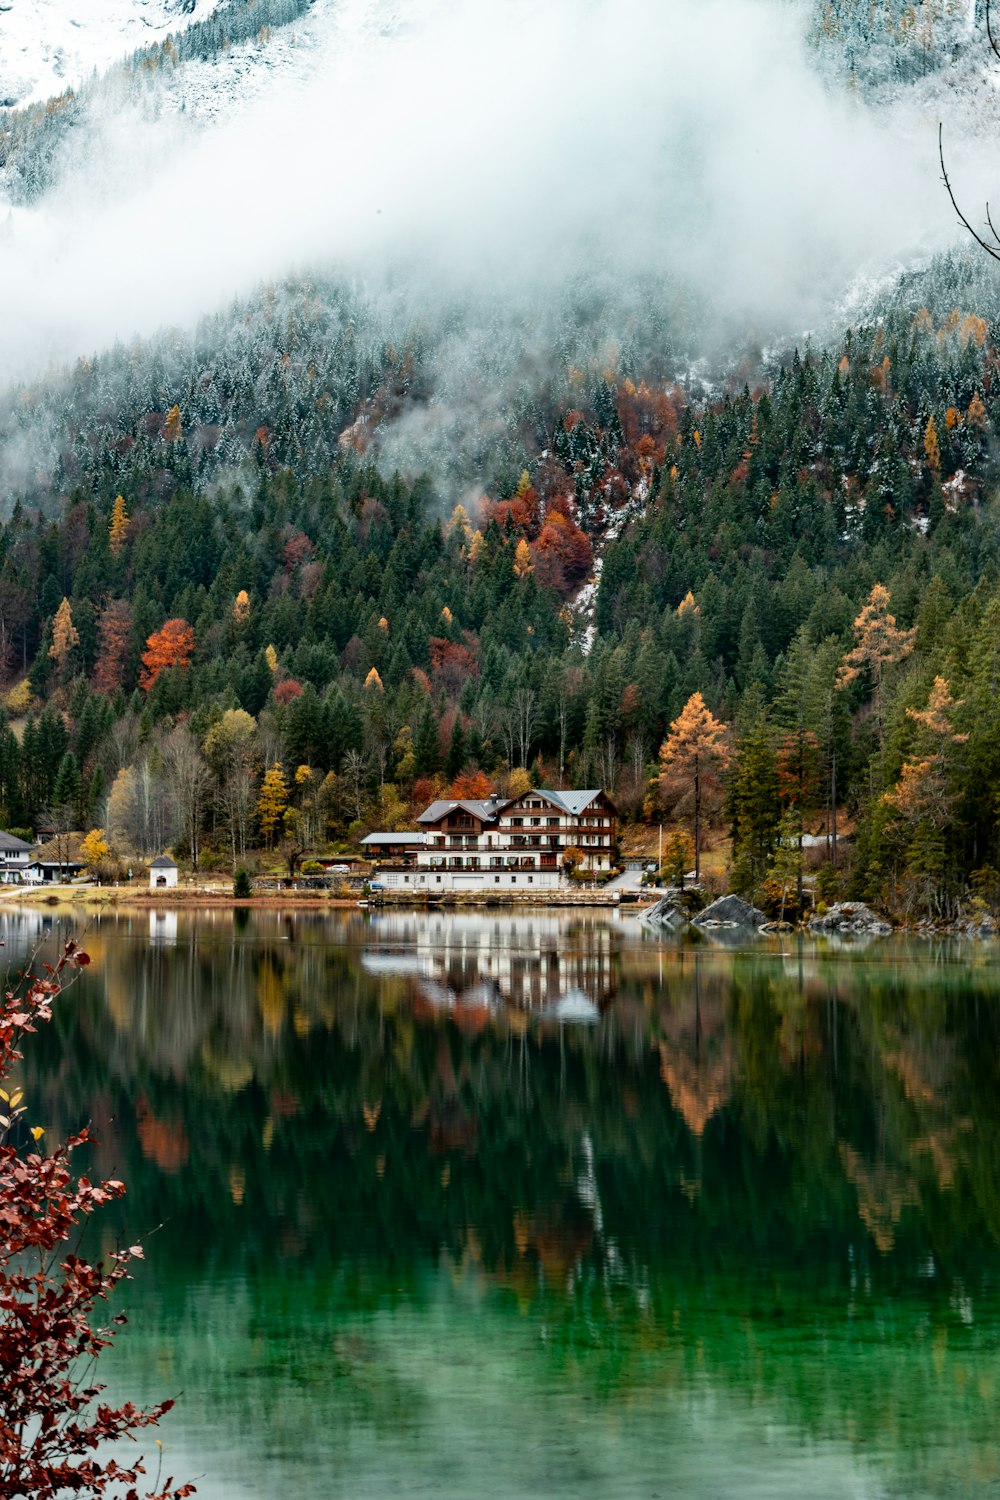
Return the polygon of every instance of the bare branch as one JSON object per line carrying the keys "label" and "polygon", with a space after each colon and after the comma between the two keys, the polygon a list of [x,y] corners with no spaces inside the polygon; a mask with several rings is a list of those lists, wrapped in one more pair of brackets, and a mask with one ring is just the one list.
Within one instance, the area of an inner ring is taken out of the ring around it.
{"label": "bare branch", "polygon": [[1000,58],[1000,47],[994,37],[991,26],[990,17],[990,0],[986,0],[985,11],[986,28],[991,47],[995,54]]}
{"label": "bare branch", "polygon": [[992,246],[976,231],[962,212],[956,200],[946,169],[943,152],[943,126],[939,121],[939,157],[943,181],[950,200],[961,224],[985,252],[996,260],[1000,261],[1000,241],[990,219],[988,204],[987,207],[987,219],[996,244]]}

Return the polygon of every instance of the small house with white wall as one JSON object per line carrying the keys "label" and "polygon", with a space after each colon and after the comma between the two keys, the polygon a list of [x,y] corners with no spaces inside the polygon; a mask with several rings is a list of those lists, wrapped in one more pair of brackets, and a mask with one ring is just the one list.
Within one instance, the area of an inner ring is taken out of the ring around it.
{"label": "small house with white wall", "polygon": [[168,855],[161,855],[152,861],[149,872],[150,878],[150,891],[155,892],[177,887],[179,875],[178,866]]}
{"label": "small house with white wall", "polygon": [[4,831],[0,831],[0,883],[17,883],[24,879],[34,853],[33,846],[21,839]]}

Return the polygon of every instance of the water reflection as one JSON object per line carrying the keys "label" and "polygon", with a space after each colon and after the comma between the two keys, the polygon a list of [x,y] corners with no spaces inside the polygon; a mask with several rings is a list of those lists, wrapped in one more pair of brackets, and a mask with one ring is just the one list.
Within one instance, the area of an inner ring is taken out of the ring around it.
{"label": "water reflection", "polygon": [[[253,914],[103,919],[86,938],[96,962],[33,1048],[26,1082],[54,1130],[93,1118],[101,1134],[99,1166],[127,1177],[129,1230],[163,1223],[130,1338],[117,1356],[122,1376],[161,1393],[164,1379],[197,1394],[183,1416],[184,1440],[227,1470],[213,1494],[269,1493],[282,1484],[299,1494],[574,1495],[805,1493],[980,1493],[994,1482],[1000,1303],[1000,1225],[997,955],[883,945],[859,960],[822,945],[757,945],[748,952],[665,945],[631,924],[584,916]],[[5,932],[12,951],[30,948],[38,932],[15,920]]]}

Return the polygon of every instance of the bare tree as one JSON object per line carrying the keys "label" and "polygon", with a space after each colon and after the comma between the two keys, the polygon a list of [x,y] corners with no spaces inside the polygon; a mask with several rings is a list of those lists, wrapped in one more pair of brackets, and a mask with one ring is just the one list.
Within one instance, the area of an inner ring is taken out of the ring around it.
{"label": "bare tree", "polygon": [[165,740],[162,753],[164,769],[176,806],[183,837],[189,851],[193,871],[198,869],[199,841],[208,789],[211,781],[210,771],[190,733],[178,725]]}
{"label": "bare tree", "polygon": [[530,751],[538,721],[538,693],[528,685],[521,685],[513,694],[513,706],[515,717],[517,742],[520,755],[519,765],[528,767]]}
{"label": "bare tree", "polygon": [[[973,227],[959,206],[954,193],[945,164],[943,148],[943,125],[939,121],[939,158],[944,185],[951,203],[961,224],[983,250],[992,258],[1000,261],[1000,237],[993,223],[988,201],[985,206],[986,220],[985,227],[992,238],[992,243]],[[995,55],[1000,59],[1000,48],[993,32],[990,16],[990,0],[985,0],[985,19],[988,41]]]}

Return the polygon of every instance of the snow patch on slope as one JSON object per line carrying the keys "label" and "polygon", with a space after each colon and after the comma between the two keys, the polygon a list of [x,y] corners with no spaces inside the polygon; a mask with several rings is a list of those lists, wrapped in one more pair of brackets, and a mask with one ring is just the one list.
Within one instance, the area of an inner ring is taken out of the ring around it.
{"label": "snow patch on slope", "polygon": [[22,106],[43,102],[81,84],[93,71],[101,72],[139,48],[207,17],[216,9],[217,0],[0,0],[0,106]]}

